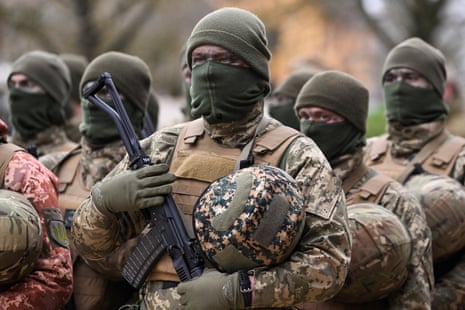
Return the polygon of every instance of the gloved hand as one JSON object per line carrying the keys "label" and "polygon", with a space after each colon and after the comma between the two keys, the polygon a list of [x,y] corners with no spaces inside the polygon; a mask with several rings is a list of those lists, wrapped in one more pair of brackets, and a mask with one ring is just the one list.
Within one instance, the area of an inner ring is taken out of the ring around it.
{"label": "gloved hand", "polygon": [[177,292],[180,296],[180,300],[181,308],[190,309],[217,309],[221,310],[226,309],[233,309],[244,308],[244,302],[242,294],[240,293],[238,276],[237,272],[232,274],[222,273],[212,269],[208,269],[200,276],[190,281],[182,282],[178,285]]}
{"label": "gloved hand", "polygon": [[92,187],[91,194],[94,205],[101,213],[106,215],[119,212],[135,210],[155,206],[162,205],[164,201],[164,196],[170,193],[172,189],[171,184],[175,179],[175,175],[168,172],[169,168],[166,164],[150,165],[137,170],[129,170],[97,183]]}

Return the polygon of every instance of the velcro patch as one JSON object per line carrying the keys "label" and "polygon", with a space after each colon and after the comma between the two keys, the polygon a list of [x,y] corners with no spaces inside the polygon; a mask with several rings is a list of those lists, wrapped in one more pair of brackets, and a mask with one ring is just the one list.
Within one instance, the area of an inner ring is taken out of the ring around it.
{"label": "velcro patch", "polygon": [[54,248],[58,246],[67,248],[69,247],[69,243],[66,230],[60,209],[56,208],[42,208],[43,215],[47,229],[48,235],[50,239],[52,247]]}

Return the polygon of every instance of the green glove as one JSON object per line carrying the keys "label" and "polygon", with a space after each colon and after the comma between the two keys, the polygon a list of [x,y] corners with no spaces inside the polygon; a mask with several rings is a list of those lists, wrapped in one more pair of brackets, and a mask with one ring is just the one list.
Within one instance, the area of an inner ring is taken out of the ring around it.
{"label": "green glove", "polygon": [[106,215],[124,211],[130,211],[149,207],[162,205],[164,201],[164,196],[171,193],[172,188],[171,184],[176,178],[174,174],[168,173],[169,165],[163,164],[149,166],[136,170],[126,171],[97,183],[92,187],[91,194],[93,202],[97,209],[102,213]]}
{"label": "green glove", "polygon": [[218,310],[244,308],[244,300],[239,288],[238,273],[228,274],[219,272],[215,270],[210,269],[205,271],[201,276],[190,281],[182,282],[177,286],[177,292],[180,296],[180,300],[181,308],[190,309],[220,309]]}

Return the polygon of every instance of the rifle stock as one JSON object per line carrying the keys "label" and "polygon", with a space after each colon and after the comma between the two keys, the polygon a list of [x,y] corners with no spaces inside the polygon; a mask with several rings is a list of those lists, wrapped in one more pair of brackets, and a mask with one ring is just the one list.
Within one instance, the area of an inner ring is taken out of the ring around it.
{"label": "rifle stock", "polygon": [[[204,262],[200,246],[197,240],[189,237],[178,209],[171,195],[167,195],[163,206],[146,208],[150,218],[149,226],[145,234],[141,235],[134,250],[130,255],[123,269],[122,275],[128,283],[137,289],[141,287],[150,271],[166,250],[172,259],[175,269],[181,281],[186,281],[202,274]],[[128,154],[130,169],[135,170],[152,164],[150,158],[142,150],[135,132],[113,82],[110,73],[104,72],[92,86],[83,91],[83,97],[107,112],[116,124]],[[95,95],[104,87],[107,87],[115,106],[115,110]]]}

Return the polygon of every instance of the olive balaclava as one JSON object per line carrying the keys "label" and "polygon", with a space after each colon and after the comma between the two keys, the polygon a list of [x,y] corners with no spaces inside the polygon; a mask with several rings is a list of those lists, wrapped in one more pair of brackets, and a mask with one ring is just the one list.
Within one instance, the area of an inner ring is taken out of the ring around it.
{"label": "olive balaclava", "polygon": [[71,102],[80,102],[79,84],[82,76],[88,63],[87,58],[81,55],[75,54],[60,54],[59,56],[65,63],[69,69],[71,81],[71,85],[70,100],[65,103],[65,115],[67,119],[71,117],[73,112]]}
{"label": "olive balaclava", "polygon": [[65,123],[64,106],[68,99],[71,87],[70,73],[65,63],[55,54],[43,51],[31,51],[18,58],[13,64],[12,71],[8,77],[8,81],[14,74],[20,73],[25,75],[39,85],[45,90],[45,94],[30,93],[19,88],[11,88],[9,91],[9,104],[11,119],[15,133],[22,140],[29,140],[35,137],[39,133],[53,126],[59,126]]}
{"label": "olive balaclava", "polygon": [[390,70],[394,68],[409,68],[419,73],[432,84],[433,89],[416,87],[401,81],[397,81],[384,86],[384,93],[386,109],[386,117],[389,122],[398,122],[402,125],[410,126],[420,124],[445,118],[448,113],[448,108],[442,99],[444,91],[444,85],[447,77],[445,65],[445,58],[441,51],[418,38],[410,38],[397,45],[391,50],[386,59],[383,68],[383,77]]}
{"label": "olive balaclava", "polygon": [[300,129],[300,122],[294,111],[294,107],[297,96],[302,87],[316,72],[313,68],[306,68],[304,69],[300,69],[293,72],[280,84],[276,88],[273,92],[270,104],[269,103],[268,109],[270,116],[278,120],[285,125],[298,130]]}
{"label": "olive balaclava", "polygon": [[350,75],[339,71],[325,71],[316,74],[308,81],[303,86],[297,98],[295,108],[296,114],[300,108],[307,107],[319,107],[333,112],[343,117],[346,121],[338,123],[333,123],[329,124],[310,120],[301,121],[301,132],[313,139],[330,161],[341,155],[352,153],[361,146],[365,145],[366,121],[368,113],[368,90],[360,82]]}
{"label": "olive balaclava", "polygon": [[[149,96],[151,89],[151,74],[149,68],[145,62],[138,57],[119,52],[112,51],[103,54],[97,57],[89,63],[84,73],[80,83],[81,91],[86,84],[97,80],[103,72],[109,72],[117,90],[123,97],[122,101],[136,133],[140,136],[144,121],[144,116],[146,112]],[[117,126],[109,115],[98,107],[94,105],[82,97],[81,104],[83,111],[83,121],[80,125],[80,130],[84,137],[96,148],[120,138]],[[114,106],[111,99],[100,98],[111,106]]]}
{"label": "olive balaclava", "polygon": [[[206,15],[195,26],[187,42],[187,60],[192,72],[192,83],[191,88],[192,106],[191,113],[194,118],[202,116],[210,124],[214,124],[244,120],[253,111],[258,111],[255,107],[259,101],[263,106],[263,98],[270,92],[268,62],[271,58],[271,54],[267,47],[267,41],[265,28],[261,20],[251,12],[237,8],[223,8]],[[251,68],[246,68],[222,64],[210,60],[192,69],[192,52],[196,47],[207,44],[221,46],[242,59]]]}

